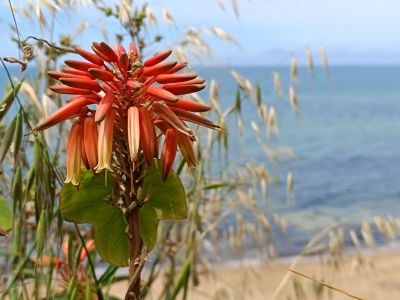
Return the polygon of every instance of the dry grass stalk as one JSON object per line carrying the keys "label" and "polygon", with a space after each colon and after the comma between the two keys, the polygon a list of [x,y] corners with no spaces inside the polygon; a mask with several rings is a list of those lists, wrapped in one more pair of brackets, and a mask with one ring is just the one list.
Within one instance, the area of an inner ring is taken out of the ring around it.
{"label": "dry grass stalk", "polygon": [[238,17],[239,19],[239,9],[238,5],[237,0],[231,0],[231,6],[234,13],[237,19]]}
{"label": "dry grass stalk", "polygon": [[129,2],[131,1],[127,0],[121,0],[120,12],[119,17],[121,22],[125,23],[129,18],[129,17],[131,14],[131,7]]}
{"label": "dry grass stalk", "polygon": [[327,55],[325,47],[322,44],[319,49],[320,54],[323,66],[323,68],[326,74],[329,75],[329,68]]}
{"label": "dry grass stalk", "polygon": [[282,87],[280,73],[278,72],[274,72],[273,76],[274,88],[275,93],[280,97],[282,97]]}
{"label": "dry grass stalk", "polygon": [[267,124],[268,113],[268,109],[267,105],[263,103],[263,105],[262,103],[258,110],[260,117],[265,124]]}
{"label": "dry grass stalk", "polygon": [[351,229],[350,231],[349,229],[349,234],[353,243],[356,248],[357,251],[359,255],[361,255],[362,249],[360,241],[355,231]]}
{"label": "dry grass stalk", "polygon": [[154,25],[155,25],[159,22],[158,21],[155,15],[149,6],[147,6],[146,9],[145,14],[146,12],[146,16],[148,20],[149,24]]}
{"label": "dry grass stalk", "polygon": [[218,37],[222,39],[233,43],[237,45],[239,45],[239,44],[235,38],[224,30],[222,28],[214,26],[211,26],[211,31]]}
{"label": "dry grass stalk", "polygon": [[218,3],[222,10],[226,12],[226,10],[224,0],[217,0]]}
{"label": "dry grass stalk", "polygon": [[366,221],[364,221],[361,226],[361,234],[362,236],[364,241],[368,247],[374,247],[375,245],[375,241],[370,227],[368,222]]}
{"label": "dry grass stalk", "polygon": [[166,24],[170,25],[174,25],[175,24],[175,20],[174,19],[170,13],[165,7],[162,11],[162,15],[164,20]]}
{"label": "dry grass stalk", "polygon": [[294,178],[292,172],[288,172],[287,174],[286,185],[287,189],[287,193],[288,199],[292,199],[293,198],[294,184]]}
{"label": "dry grass stalk", "polygon": [[252,129],[256,135],[257,140],[260,141],[261,137],[260,135],[260,131],[258,125],[253,121],[251,121],[251,125]]}
{"label": "dry grass stalk", "polygon": [[288,234],[288,225],[287,220],[283,217],[277,214],[275,214],[273,215],[274,221],[275,223],[282,232],[286,235]]}
{"label": "dry grass stalk", "polygon": [[298,112],[300,109],[299,101],[298,100],[295,90],[293,86],[290,86],[289,89],[289,97],[291,106],[294,111]]}
{"label": "dry grass stalk", "polygon": [[299,80],[298,73],[298,67],[297,60],[294,56],[291,58],[291,62],[290,73],[291,81],[297,82]]}
{"label": "dry grass stalk", "polygon": [[38,97],[35,90],[32,86],[31,84],[26,81],[24,81],[21,86],[21,91],[26,98],[31,100],[34,106],[37,110],[42,118],[43,116],[44,118],[45,114],[42,105],[41,105]]}
{"label": "dry grass stalk", "polygon": [[273,135],[271,134],[277,134],[278,132],[277,118],[276,115],[275,108],[271,106],[268,111],[268,117],[267,121],[268,135],[271,136]]}
{"label": "dry grass stalk", "polygon": [[313,281],[317,281],[320,284],[332,290],[343,294],[351,298],[359,300],[366,300],[362,298],[349,293],[348,292],[341,289],[333,286],[322,281],[320,281],[310,276],[295,270],[291,268],[288,269],[288,270],[293,273],[308,279]]}
{"label": "dry grass stalk", "polygon": [[247,84],[245,79],[237,72],[235,70],[231,70],[231,72],[230,72],[232,76],[235,80],[241,89],[248,92],[248,84]]}
{"label": "dry grass stalk", "polygon": [[308,47],[306,50],[307,64],[307,68],[310,74],[313,75],[314,69],[314,62],[312,53],[310,49]]}

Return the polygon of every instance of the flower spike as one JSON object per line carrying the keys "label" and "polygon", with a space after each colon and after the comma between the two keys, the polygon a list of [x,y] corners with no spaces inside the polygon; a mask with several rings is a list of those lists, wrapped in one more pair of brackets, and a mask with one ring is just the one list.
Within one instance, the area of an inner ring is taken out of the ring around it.
{"label": "flower spike", "polygon": [[[158,148],[161,135],[165,135],[161,153],[162,176],[165,181],[173,165],[178,147],[190,167],[195,167],[196,157],[193,148],[193,143],[196,139],[192,131],[184,122],[189,122],[217,130],[221,127],[196,113],[210,111],[210,106],[179,96],[203,90],[206,81],[193,72],[177,73],[188,65],[184,62],[166,61],[171,54],[171,50],[161,52],[141,63],[138,50],[132,42],[127,50],[121,44],[114,49],[104,42],[93,42],[92,53],[76,46],[75,51],[84,60],[66,60],[62,71],[51,71],[47,74],[61,83],[50,87],[53,92],[74,95],[65,101],[68,102],[32,130],[37,131],[44,130],[62,121],[77,117],[71,129],[67,156],[67,181],[75,185],[79,184],[79,172],[81,165],[97,173],[105,169],[115,172],[116,177],[129,179],[130,174],[134,174],[144,160],[147,165],[151,165],[155,157],[159,157]],[[127,165],[131,170],[125,170]],[[121,162],[113,160],[127,160]]]}

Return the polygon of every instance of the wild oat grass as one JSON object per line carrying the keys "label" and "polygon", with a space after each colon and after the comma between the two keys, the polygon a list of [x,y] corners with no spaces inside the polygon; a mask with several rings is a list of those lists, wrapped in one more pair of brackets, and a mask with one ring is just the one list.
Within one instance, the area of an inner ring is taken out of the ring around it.
{"label": "wild oat grass", "polygon": [[[100,25],[84,21],[53,41],[30,36],[30,32],[19,32],[17,22],[11,27],[10,36],[17,44],[21,53],[15,53],[15,59],[3,60],[29,69],[37,66],[38,76],[21,82],[17,79],[9,78],[15,87],[5,91],[0,106],[1,136],[0,151],[2,167],[0,177],[0,198],[11,205],[14,217],[9,229],[0,231],[1,235],[8,234],[7,239],[0,238],[5,256],[1,263],[2,276],[1,285],[2,295],[8,295],[16,299],[29,299],[42,289],[46,298],[53,299],[60,291],[72,299],[108,298],[108,288],[117,280],[125,280],[126,276],[117,273],[117,267],[105,264],[94,251],[81,262],[79,258],[93,236],[93,228],[64,222],[58,206],[64,171],[66,125],[44,134],[31,134],[31,125],[46,117],[62,104],[61,97],[47,88],[54,83],[47,75],[76,44],[76,39],[90,29],[102,32]],[[287,236],[292,222],[283,215],[264,211],[270,188],[283,188],[272,185],[274,172],[261,161],[253,162],[243,159],[243,163],[235,166],[229,164],[229,159],[222,159],[216,165],[215,157],[232,157],[229,133],[238,129],[241,135],[254,134],[259,147],[265,154],[265,159],[277,166],[282,158],[294,158],[295,154],[290,148],[273,144],[275,136],[279,134],[277,113],[274,106],[268,102],[272,93],[262,90],[264,82],[253,82],[234,69],[230,73],[238,88],[231,92],[231,105],[225,110],[221,106],[220,84],[214,78],[208,83],[209,95],[192,94],[190,98],[202,103],[208,103],[213,109],[213,114],[206,115],[222,126],[222,131],[204,133],[200,128],[193,129],[202,137],[194,144],[195,154],[200,162],[197,169],[188,168],[181,155],[177,170],[187,188],[188,218],[181,222],[162,222],[159,228],[158,241],[151,257],[142,254],[139,264],[146,264],[145,277],[142,282],[142,297],[148,298],[156,281],[162,281],[161,298],[173,299],[190,297],[190,286],[197,285],[202,272],[213,274],[217,256],[224,258],[227,251],[245,257],[247,248],[254,247],[266,257],[272,258],[277,255],[273,241],[275,227]],[[169,30],[176,30],[177,37],[170,43],[178,60],[208,60],[214,52],[207,40],[212,36],[238,48],[240,41],[216,24],[202,28],[189,27],[177,30],[177,21],[167,8],[137,5],[132,0],[123,0],[114,7],[103,1],[57,1],[47,0],[25,3],[13,8],[20,21],[26,25],[39,26],[45,36],[54,30],[56,14],[72,13],[82,5],[90,6],[119,23],[124,33],[107,30],[102,33],[116,43],[126,39],[138,42],[140,54],[149,52],[148,48],[162,40],[161,23]],[[291,282],[297,299],[308,299],[307,289],[297,280],[290,282],[302,257],[315,254],[325,254],[326,262],[338,268],[344,255],[346,237],[352,240],[359,254],[358,262],[364,263],[361,238],[368,247],[376,245],[372,227],[387,239],[392,240],[400,235],[399,219],[377,217],[371,222],[363,222],[360,229],[344,230],[337,223],[323,230],[310,240],[302,252],[293,261],[289,270],[276,289],[273,299],[277,299]],[[288,91],[289,102],[293,110],[299,111],[300,107],[294,86],[299,83],[299,69],[296,57],[292,56],[290,62],[290,86],[283,86],[280,72],[272,72],[273,92],[280,98],[284,98],[284,91]],[[233,293],[234,289],[220,288],[213,295],[215,299],[250,299],[252,294],[245,279],[239,289],[241,294]],[[322,294],[322,287],[341,292],[322,278],[313,278],[306,274],[298,274],[311,280],[316,298]],[[239,18],[239,2],[218,0],[219,5]],[[293,172],[286,173],[286,191],[289,199],[295,197],[295,182]],[[250,105],[257,113],[244,125],[242,105]],[[312,49],[306,48],[307,69],[312,76],[315,70]],[[322,45],[319,50],[324,70],[329,75],[329,69],[326,50]],[[53,259],[65,259],[63,273],[52,264]],[[228,128],[228,122],[232,118],[237,127]],[[10,113],[11,121],[4,123],[5,113]],[[33,291],[24,288],[27,284],[33,285]],[[95,268],[100,266],[107,271],[101,272]],[[8,111],[12,104],[17,110]],[[253,131],[244,132],[249,126]],[[149,28],[156,28],[156,34]]]}

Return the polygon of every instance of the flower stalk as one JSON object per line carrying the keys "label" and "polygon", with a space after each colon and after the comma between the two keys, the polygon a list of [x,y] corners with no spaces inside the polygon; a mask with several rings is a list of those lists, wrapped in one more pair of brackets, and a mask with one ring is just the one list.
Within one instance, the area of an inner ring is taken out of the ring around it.
{"label": "flower stalk", "polygon": [[[115,184],[112,197],[115,203],[122,201],[127,223],[127,234],[130,242],[129,271],[130,284],[125,299],[140,300],[140,274],[147,254],[140,234],[140,212],[142,197],[143,184],[147,168],[153,164],[155,158],[161,157],[161,178],[166,181],[173,166],[178,148],[190,167],[194,167],[197,162],[193,147],[196,137],[187,122],[213,129],[221,128],[207,119],[195,114],[210,110],[209,106],[181,96],[203,90],[206,81],[192,72],[181,72],[188,64],[174,61],[164,62],[172,54],[171,50],[164,51],[142,62],[135,45],[131,43],[128,51],[120,44],[115,50],[104,42],[93,42],[92,53],[76,46],[76,53],[87,61],[67,60],[61,71],[50,71],[48,75],[62,82],[49,88],[54,92],[73,96],[66,100],[67,104],[38,124],[32,131],[44,130],[68,119],[75,119],[70,134],[67,157],[67,182],[79,187],[81,168],[86,168],[95,174],[103,171],[112,172]],[[163,141],[161,155],[158,150],[160,141]]]}

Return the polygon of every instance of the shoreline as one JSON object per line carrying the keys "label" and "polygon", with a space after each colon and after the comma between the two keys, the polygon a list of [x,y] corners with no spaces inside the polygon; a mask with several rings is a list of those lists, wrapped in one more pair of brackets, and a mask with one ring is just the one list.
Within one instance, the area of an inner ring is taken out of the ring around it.
{"label": "shoreline", "polygon": [[[373,249],[363,249],[361,257],[355,250],[344,251],[343,256],[338,265],[322,263],[320,256],[302,257],[293,269],[296,271],[363,299],[383,300],[400,299],[400,285],[397,277],[400,266],[400,241],[393,241],[384,246]],[[219,266],[208,272],[199,273],[200,282],[198,286],[191,285],[188,299],[198,300],[211,299],[239,299],[268,300],[272,298],[279,285],[288,272],[288,268],[296,257],[267,260],[257,263],[247,260],[244,264],[242,260],[224,267]],[[290,277],[282,291],[280,299],[297,299],[303,293],[306,299],[338,299],[352,299],[347,295],[324,287],[316,281],[311,280],[300,275],[289,272]],[[123,297],[127,282],[122,281],[111,285],[110,295]],[[155,282],[150,299],[157,299],[164,283],[161,275]]]}

